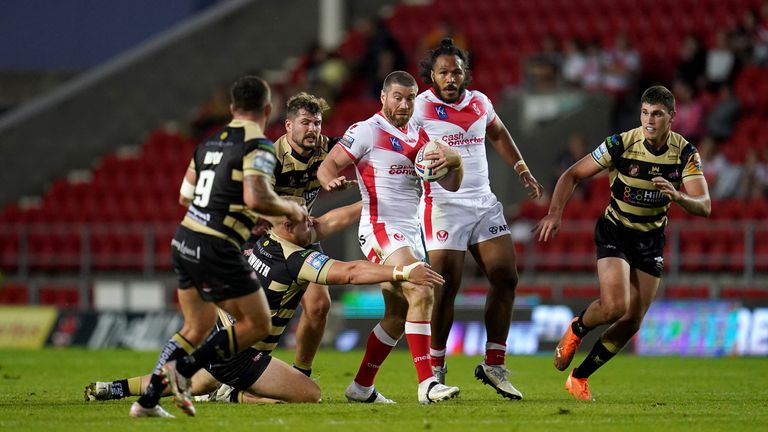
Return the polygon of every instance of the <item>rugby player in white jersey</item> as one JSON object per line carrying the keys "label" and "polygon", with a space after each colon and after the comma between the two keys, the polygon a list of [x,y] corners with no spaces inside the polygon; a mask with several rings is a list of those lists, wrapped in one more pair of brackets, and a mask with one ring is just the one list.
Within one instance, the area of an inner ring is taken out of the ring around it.
{"label": "rugby player in white jersey", "polygon": [[[359,231],[360,247],[367,258],[373,262],[391,265],[408,265],[422,260],[426,257],[422,245],[418,214],[420,183],[414,168],[414,159],[420,148],[430,140],[425,132],[410,123],[418,88],[415,79],[405,71],[394,71],[386,77],[381,94],[382,110],[367,120],[351,125],[320,167],[318,177],[324,189],[330,191],[343,189],[355,183],[339,174],[347,167],[354,165],[363,202]],[[431,289],[406,282],[382,284],[385,308],[384,316],[369,335],[364,356],[355,378],[344,393],[350,402],[393,403],[374,389],[374,379],[383,362],[404,333],[413,358],[419,382],[417,393],[419,402],[426,404],[452,398],[459,394],[459,388],[440,384],[433,375],[429,362],[430,326],[433,294]],[[427,153],[427,158],[434,160],[433,170],[448,168],[448,173],[438,181],[445,190],[458,190],[463,175],[462,162],[457,152],[442,144],[437,152]]]}
{"label": "rugby player in white jersey", "polygon": [[514,245],[504,214],[502,205],[491,191],[485,145],[487,138],[504,161],[515,169],[523,186],[529,189],[529,198],[541,197],[542,187],[531,173],[514,141],[486,95],[466,88],[471,79],[467,63],[467,53],[454,45],[452,39],[445,39],[420,63],[420,75],[432,87],[417,96],[413,119],[416,125],[424,128],[431,139],[440,138],[461,155],[466,173],[458,192],[447,192],[440,184],[424,183],[424,192],[420,204],[420,213],[430,265],[447,280],[444,286],[436,289],[432,317],[431,361],[434,374],[440,382],[445,383],[445,354],[448,337],[453,323],[454,301],[461,284],[465,255],[468,249],[490,282],[490,287],[486,300],[484,317],[487,336],[485,359],[475,369],[476,378],[491,386],[505,398],[521,399],[522,395],[508,380],[508,371],[504,366],[507,340],[518,278]]}

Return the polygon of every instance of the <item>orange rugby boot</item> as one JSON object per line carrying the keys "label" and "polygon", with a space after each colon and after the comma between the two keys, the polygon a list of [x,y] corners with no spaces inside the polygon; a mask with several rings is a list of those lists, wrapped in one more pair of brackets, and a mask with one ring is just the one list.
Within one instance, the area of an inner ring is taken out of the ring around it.
{"label": "orange rugby boot", "polygon": [[579,319],[576,316],[567,327],[566,331],[559,342],[555,350],[554,360],[554,364],[557,369],[561,371],[565,370],[570,364],[582,340],[583,339],[574,334],[572,327],[573,323]]}

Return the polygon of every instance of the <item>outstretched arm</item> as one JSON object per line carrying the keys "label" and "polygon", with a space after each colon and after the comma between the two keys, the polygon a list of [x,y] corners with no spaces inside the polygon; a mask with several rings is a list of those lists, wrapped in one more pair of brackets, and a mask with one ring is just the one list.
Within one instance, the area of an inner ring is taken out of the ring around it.
{"label": "outstretched arm", "polygon": [[529,189],[528,196],[532,199],[537,199],[543,194],[543,188],[539,182],[534,177],[524,162],[522,155],[506,127],[498,116],[486,129],[487,136],[498,153],[507,164],[513,167],[518,174],[521,182],[525,188]]}
{"label": "outstretched arm", "polygon": [[395,282],[408,281],[415,284],[433,287],[442,285],[445,279],[422,262],[418,262],[404,266],[394,266],[374,264],[368,261],[358,260],[349,262],[339,261],[334,262],[329,270],[326,280],[327,284],[332,285],[357,284],[373,284],[387,282]]}
{"label": "outstretched arm", "polygon": [[603,167],[598,164],[590,154],[582,158],[566,170],[559,178],[552,196],[549,209],[548,214],[538,222],[534,229],[534,235],[540,241],[547,241],[555,236],[559,230],[561,224],[562,214],[566,204],[572,195],[575,188],[578,183],[583,180],[591,177],[603,170]]}
{"label": "outstretched arm", "polygon": [[331,210],[327,212],[313,221],[313,228],[315,232],[315,240],[320,241],[358,222],[360,218],[362,207],[362,200],[358,202],[345,206]]}
{"label": "outstretched arm", "polygon": [[340,176],[339,173],[349,166],[354,162],[350,156],[339,145],[335,145],[318,169],[317,177],[325,191],[339,191],[344,190],[357,184],[356,180],[347,180],[345,176]]}

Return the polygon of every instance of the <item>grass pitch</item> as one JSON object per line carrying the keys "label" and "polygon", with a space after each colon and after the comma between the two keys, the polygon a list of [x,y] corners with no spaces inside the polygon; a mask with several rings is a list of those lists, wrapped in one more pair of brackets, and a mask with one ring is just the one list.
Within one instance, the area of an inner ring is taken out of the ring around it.
{"label": "grass pitch", "polygon": [[[151,370],[158,353],[117,350],[90,351],[77,349],[32,351],[0,350],[0,431],[130,431],[223,430],[399,432],[429,430],[452,432],[538,430],[590,431],[768,430],[768,358],[733,358],[705,359],[619,355],[589,380],[596,402],[578,402],[563,389],[567,373],[555,371],[549,356],[508,356],[507,365],[513,372],[512,381],[524,394],[524,401],[507,401],[473,378],[473,371],[480,357],[449,357],[448,383],[462,387],[460,398],[429,406],[420,406],[416,399],[415,370],[405,349],[394,352],[379,373],[376,389],[399,403],[390,407],[346,403],[343,393],[357,368],[362,353],[321,352],[315,363],[313,375],[323,390],[323,404],[261,406],[198,402],[198,416],[193,418],[184,417],[169,400],[162,403],[177,419],[134,419],[127,417],[131,400],[85,403],[82,390],[89,381],[114,379],[137,375]],[[278,352],[275,356],[291,361],[293,352]]]}

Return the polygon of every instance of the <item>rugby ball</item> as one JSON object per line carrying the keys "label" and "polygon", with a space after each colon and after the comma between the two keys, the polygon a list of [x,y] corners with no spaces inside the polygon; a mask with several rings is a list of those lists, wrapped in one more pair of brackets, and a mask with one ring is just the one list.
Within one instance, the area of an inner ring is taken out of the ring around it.
{"label": "rugby ball", "polygon": [[434,161],[428,159],[424,159],[424,155],[433,151],[437,151],[438,147],[438,143],[446,145],[442,140],[436,139],[435,140],[431,140],[423,146],[417,153],[414,163],[416,174],[423,180],[429,182],[440,180],[448,173],[448,169],[444,167],[438,170],[433,170],[431,167]]}

